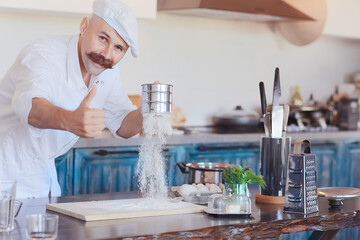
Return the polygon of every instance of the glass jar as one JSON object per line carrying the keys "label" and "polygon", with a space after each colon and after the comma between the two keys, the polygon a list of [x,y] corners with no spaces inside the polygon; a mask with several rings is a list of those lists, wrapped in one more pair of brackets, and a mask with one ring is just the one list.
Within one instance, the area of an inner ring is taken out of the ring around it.
{"label": "glass jar", "polygon": [[227,196],[229,193],[229,189],[231,189],[231,194],[234,195],[245,195],[249,197],[250,199],[251,195],[250,192],[248,188],[247,184],[235,184],[225,183],[224,192]]}
{"label": "glass jar", "polygon": [[[215,214],[251,214],[251,203],[250,194],[246,185],[247,184],[236,184],[232,186],[225,189],[224,194],[215,194],[209,197],[208,204],[208,212]],[[235,188],[235,191],[231,190]],[[227,184],[224,185],[227,186]]]}

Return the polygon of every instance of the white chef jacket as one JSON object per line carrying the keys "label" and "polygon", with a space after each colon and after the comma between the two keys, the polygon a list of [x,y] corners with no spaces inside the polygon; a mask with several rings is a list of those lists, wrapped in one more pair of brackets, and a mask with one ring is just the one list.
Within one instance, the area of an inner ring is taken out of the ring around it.
{"label": "white chef jacket", "polygon": [[28,115],[32,106],[32,98],[36,97],[45,98],[56,106],[69,110],[74,110],[78,107],[93,85],[97,84],[96,94],[90,105],[91,108],[100,108],[104,110],[106,127],[116,136],[116,132],[127,114],[136,109],[127,96],[122,87],[118,66],[106,70],[99,75],[91,78],[89,88],[85,85],[81,73],[78,54],[78,36],[65,36],[61,37],[47,36],[29,45],[22,50],[12,66],[0,82],[0,179],[17,179],[17,198],[38,197],[48,196],[50,189],[52,196],[59,196],[61,192],[58,182],[54,159],[68,151],[75,143],[79,137],[67,131],[50,129],[39,129],[28,124]]}

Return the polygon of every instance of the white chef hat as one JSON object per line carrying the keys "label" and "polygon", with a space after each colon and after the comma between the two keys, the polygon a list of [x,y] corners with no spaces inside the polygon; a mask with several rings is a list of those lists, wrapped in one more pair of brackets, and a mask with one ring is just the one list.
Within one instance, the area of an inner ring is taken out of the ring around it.
{"label": "white chef hat", "polygon": [[134,14],[131,9],[119,0],[94,0],[93,5],[93,13],[100,17],[108,23],[111,27],[117,31],[117,32],[124,40],[129,46],[134,57],[138,57],[138,31],[136,18]]}

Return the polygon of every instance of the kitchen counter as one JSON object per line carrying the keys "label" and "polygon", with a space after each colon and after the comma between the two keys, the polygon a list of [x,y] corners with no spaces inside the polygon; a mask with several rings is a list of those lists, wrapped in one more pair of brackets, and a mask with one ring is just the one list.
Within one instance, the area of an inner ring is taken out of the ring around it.
{"label": "kitchen counter", "polygon": [[[252,214],[250,219],[228,218],[221,218],[209,216],[204,213],[198,213],[125,219],[87,222],[59,214],[59,220],[58,239],[103,239],[127,237],[141,239],[181,239],[198,238],[215,239],[255,239],[262,239],[278,237],[282,234],[306,231],[317,231],[313,233],[314,239],[321,239],[315,237],[326,237],[322,239],[330,239],[339,229],[360,226],[360,198],[345,199],[344,206],[336,210],[329,209],[326,199],[320,198],[319,203],[320,212],[311,216],[303,217],[303,215],[283,213],[283,205],[260,204],[254,202],[254,197],[259,188],[255,186],[251,186],[252,201]],[[46,210],[45,206],[47,203],[76,202],[95,200],[125,199],[139,197],[138,192],[125,192],[121,193],[69,196],[65,197],[29,199],[23,201],[24,205],[15,221],[15,229],[9,234],[0,234],[0,238],[11,239],[25,239],[25,216],[29,214],[51,212]]]}
{"label": "kitchen counter", "polygon": [[[167,138],[166,145],[196,144],[227,143],[236,142],[240,143],[243,142],[260,142],[261,137],[265,134],[257,133],[231,134],[224,134],[200,132],[186,135],[182,134],[173,135]],[[143,138],[142,136],[135,136],[129,139],[115,138],[111,135],[109,131],[105,130],[101,136],[97,138],[91,139],[80,138],[73,148],[96,147],[106,147],[129,146],[136,146],[141,145]],[[311,141],[322,141],[355,140],[360,139],[360,131],[335,131],[333,132],[308,132],[290,133],[287,135],[292,137],[292,140],[299,139],[307,139]]]}

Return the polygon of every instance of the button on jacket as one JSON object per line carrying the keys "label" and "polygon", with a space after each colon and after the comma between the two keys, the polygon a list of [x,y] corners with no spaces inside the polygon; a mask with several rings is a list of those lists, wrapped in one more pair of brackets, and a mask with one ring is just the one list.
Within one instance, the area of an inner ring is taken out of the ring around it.
{"label": "button on jacket", "polygon": [[78,36],[57,37],[53,36],[47,36],[29,45],[22,50],[12,66],[0,82],[0,179],[17,179],[17,198],[36,197],[43,197],[48,195],[50,190],[53,197],[62,194],[58,183],[54,159],[68,151],[75,143],[79,137],[67,131],[51,129],[39,129],[28,124],[28,116],[32,106],[32,98],[38,97],[46,99],[54,105],[72,111],[78,107],[93,85],[97,85],[96,94],[91,103],[89,108],[100,108],[104,110],[106,127],[116,136],[116,132],[127,114],[136,109],[127,96],[122,87],[118,66],[106,70],[99,75],[90,79],[89,89],[84,83],[81,73],[78,54]]}

